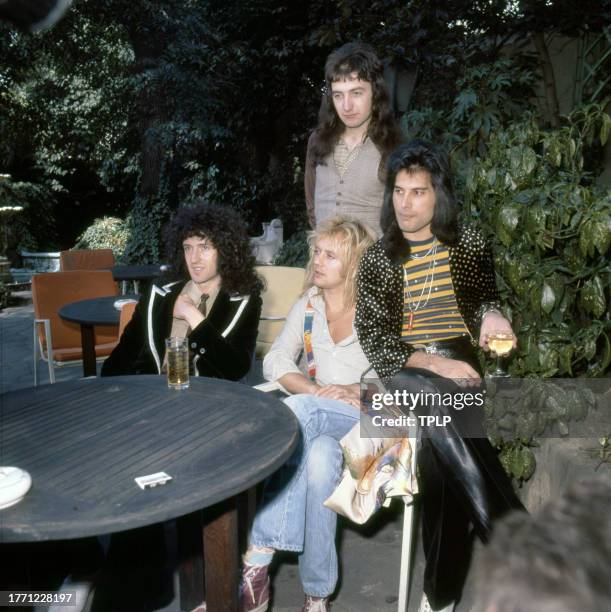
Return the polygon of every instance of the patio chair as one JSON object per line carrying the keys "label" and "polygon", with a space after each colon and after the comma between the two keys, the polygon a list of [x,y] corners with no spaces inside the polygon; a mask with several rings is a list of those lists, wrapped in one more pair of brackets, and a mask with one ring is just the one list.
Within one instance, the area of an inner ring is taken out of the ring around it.
{"label": "patio chair", "polygon": [[[414,503],[404,504],[402,532],[401,557],[399,576],[398,607],[398,612],[408,612],[408,607],[410,584],[410,577],[412,554],[414,523]],[[412,449],[411,460],[411,470],[413,474],[417,474],[417,431],[413,431],[413,435],[408,438]],[[252,387],[263,392],[281,391],[286,394],[291,395],[277,382],[265,382]],[[254,500],[249,500],[249,513],[254,519]]]}
{"label": "patio chair", "polygon": [[132,302],[128,302],[123,305],[120,312],[120,316],[118,338],[120,339],[126,326],[130,322],[136,308],[137,302],[133,301]]}
{"label": "patio chair", "polygon": [[276,337],[283,327],[287,314],[294,303],[304,290],[305,274],[305,269],[296,267],[274,266],[256,266],[256,272],[266,281],[267,289],[262,295],[262,311],[259,324],[256,348],[256,358],[263,358],[270,348]]}
{"label": "patio chair", "polygon": [[[35,274],[32,278],[32,298],[34,306],[34,386],[37,386],[37,364],[39,356],[48,363],[50,383],[55,383],[54,367],[82,361],[81,336],[80,325],[60,319],[58,310],[66,304],[81,300],[118,294],[117,287],[109,270],[80,270],[76,271]],[[107,356],[116,345],[118,329],[115,325],[95,327],[96,339],[96,357],[101,358]]]}
{"label": "patio chair", "polygon": [[107,270],[111,268],[115,265],[115,261],[113,253],[111,249],[101,249],[87,250],[66,250],[60,252],[60,271],[85,270]]}

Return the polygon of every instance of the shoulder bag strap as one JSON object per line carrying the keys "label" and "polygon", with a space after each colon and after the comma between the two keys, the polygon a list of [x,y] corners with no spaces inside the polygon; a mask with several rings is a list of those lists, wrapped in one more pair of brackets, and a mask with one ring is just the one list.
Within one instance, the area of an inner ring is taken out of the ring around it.
{"label": "shoulder bag strap", "polygon": [[308,370],[308,375],[311,380],[314,381],[316,377],[316,367],[314,357],[312,342],[312,333],[314,314],[314,309],[309,299],[305,311],[303,336],[304,342],[304,346]]}

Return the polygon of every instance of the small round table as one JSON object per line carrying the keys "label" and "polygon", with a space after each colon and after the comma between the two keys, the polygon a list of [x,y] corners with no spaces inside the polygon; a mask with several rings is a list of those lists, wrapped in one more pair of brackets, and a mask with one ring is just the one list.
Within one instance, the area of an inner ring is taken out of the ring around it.
{"label": "small round table", "polygon": [[136,264],[134,265],[117,265],[111,268],[114,280],[122,282],[123,286],[123,292],[125,292],[125,286],[127,282],[132,282],[134,286],[134,291],[138,294],[138,283],[141,281],[153,281],[164,273],[159,264]]}
{"label": "small round table", "polygon": [[[124,376],[71,381],[11,392],[2,396],[2,463],[8,466],[17,466],[31,473],[33,486],[21,502],[0,512],[0,541],[7,543],[70,539],[134,529],[175,518],[193,525],[193,513],[204,509],[203,532],[207,610],[237,610],[238,580],[237,497],[278,469],[292,453],[299,439],[298,422],[288,408],[274,397],[238,383],[206,378],[192,378],[189,390],[179,391],[168,390],[165,376]],[[201,567],[202,549],[201,539],[194,561],[192,550],[180,560],[181,598],[193,607],[201,602],[203,582],[201,572],[193,572],[193,567]],[[133,479],[163,471],[173,479],[166,484],[142,490]]]}
{"label": "small round table", "polygon": [[95,330],[95,325],[114,326],[119,325],[120,313],[114,306],[115,301],[123,299],[131,299],[138,300],[139,296],[134,294],[119,296],[111,296],[77,301],[65,305],[59,309],[58,314],[62,319],[80,324],[81,328],[81,339],[83,359],[83,372],[85,377],[96,375]]}

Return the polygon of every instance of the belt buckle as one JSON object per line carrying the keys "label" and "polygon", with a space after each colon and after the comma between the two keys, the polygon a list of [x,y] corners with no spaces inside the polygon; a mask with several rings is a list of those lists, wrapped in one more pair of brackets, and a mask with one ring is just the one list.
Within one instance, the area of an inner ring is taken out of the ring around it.
{"label": "belt buckle", "polygon": [[438,349],[432,341],[431,343],[427,344],[412,344],[414,345],[412,346],[418,350],[423,350],[428,354],[436,354],[438,353]]}

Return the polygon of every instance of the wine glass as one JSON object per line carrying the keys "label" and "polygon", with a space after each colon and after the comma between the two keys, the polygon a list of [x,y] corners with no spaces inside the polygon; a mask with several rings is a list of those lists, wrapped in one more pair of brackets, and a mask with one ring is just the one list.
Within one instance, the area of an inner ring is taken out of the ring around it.
{"label": "wine glass", "polygon": [[504,370],[502,366],[502,359],[513,350],[514,337],[513,333],[505,331],[494,331],[488,335],[488,345],[491,351],[496,354],[496,370],[491,375],[491,377],[508,377],[509,373]]}

